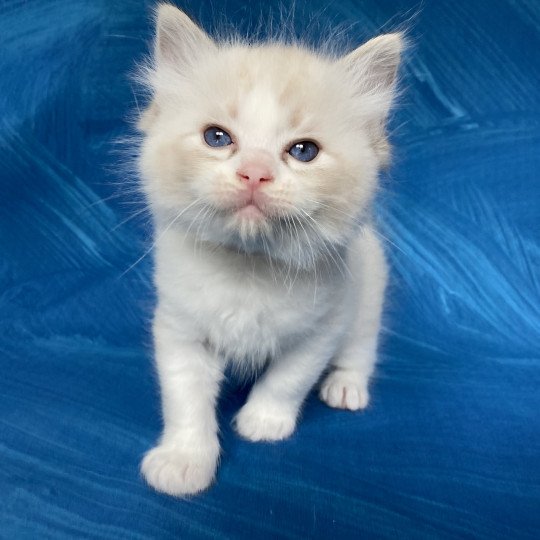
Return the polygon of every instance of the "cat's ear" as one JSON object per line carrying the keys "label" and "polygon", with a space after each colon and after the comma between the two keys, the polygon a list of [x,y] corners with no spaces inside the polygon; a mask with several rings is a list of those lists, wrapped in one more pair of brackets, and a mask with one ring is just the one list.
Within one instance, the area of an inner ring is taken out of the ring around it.
{"label": "cat's ear", "polygon": [[396,76],[402,52],[404,48],[404,39],[402,33],[391,33],[382,35],[372,39],[343,57],[341,61],[352,77],[355,93],[364,98],[372,101],[375,108],[374,112],[385,117],[389,109],[395,94]]}
{"label": "cat's ear", "polygon": [[193,64],[200,55],[213,50],[216,46],[210,37],[182,11],[170,4],[160,4],[156,10],[156,34],[154,52],[154,56],[158,67],[166,66],[181,70]]}

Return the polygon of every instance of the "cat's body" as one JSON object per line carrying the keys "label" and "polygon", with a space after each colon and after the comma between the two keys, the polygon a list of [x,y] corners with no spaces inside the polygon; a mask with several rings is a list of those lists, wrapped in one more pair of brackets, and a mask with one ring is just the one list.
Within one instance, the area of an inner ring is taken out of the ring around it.
{"label": "cat's body", "polygon": [[262,373],[235,421],[237,431],[249,440],[280,440],[292,434],[304,399],[326,369],[330,370],[321,386],[320,397],[331,406],[356,410],[368,405],[368,380],[374,368],[387,271],[383,252],[367,211],[375,188],[378,169],[387,157],[383,125],[393,96],[393,85],[401,44],[399,36],[376,39],[341,60],[322,57],[298,47],[278,45],[215,44],[182,13],[168,5],[159,9],[155,67],[149,75],[154,101],[140,123],[145,134],[140,163],[145,190],[155,219],[157,307],[154,323],[155,353],[162,394],[164,429],[159,445],[147,454],[141,467],[148,482],[158,490],[179,496],[204,490],[214,478],[219,452],[215,405],[224,371],[228,362],[240,373]]}
{"label": "cat's body", "polygon": [[[382,288],[386,275],[382,251],[372,229],[364,229],[346,252],[347,261],[335,266],[323,261],[313,269],[297,271],[277,261],[270,262],[264,254],[247,254],[222,246],[199,244],[193,238],[167,231],[160,240],[156,250],[156,280],[161,310],[166,310],[192,336],[205,343],[209,350],[222,356],[223,361],[231,362],[241,374],[259,370],[269,361],[301,346],[303,341],[312,340],[319,332],[334,336],[332,349],[337,351],[358,319],[361,303],[374,302],[366,297],[369,291]],[[374,276],[364,276],[363,267],[378,268]],[[377,319],[382,306],[370,306],[370,311]]]}

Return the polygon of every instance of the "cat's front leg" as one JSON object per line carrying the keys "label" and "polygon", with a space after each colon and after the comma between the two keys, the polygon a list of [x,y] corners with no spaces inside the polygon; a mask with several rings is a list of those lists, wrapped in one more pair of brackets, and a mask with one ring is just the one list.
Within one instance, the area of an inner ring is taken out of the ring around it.
{"label": "cat's front leg", "polygon": [[353,410],[364,409],[369,403],[369,380],[375,368],[379,335],[381,328],[381,317],[387,280],[387,269],[383,249],[374,230],[366,229],[356,241],[350,255],[356,258],[356,264],[353,268],[355,275],[355,293],[356,301],[350,329],[343,350],[332,361],[332,368],[320,387],[320,398],[331,407]]}
{"label": "cat's front leg", "polygon": [[159,443],[145,455],[141,465],[141,470],[147,482],[158,491],[177,496],[195,494],[207,488],[214,479],[219,457],[218,427],[215,410],[219,387],[223,375],[221,364],[216,356],[207,351],[203,343],[186,334],[175,319],[169,318],[158,312],[154,324],[155,353],[161,391],[164,428]]}
{"label": "cat's front leg", "polygon": [[330,371],[321,384],[319,393],[320,399],[331,407],[352,410],[357,410],[366,408],[369,402],[369,381],[375,367],[377,358],[377,348],[379,324],[370,336],[366,331],[367,326],[361,329],[355,328],[344,349],[332,362]]}
{"label": "cat's front leg", "polygon": [[337,337],[323,331],[307,339],[293,351],[272,361],[264,374],[254,386],[245,405],[241,409],[235,419],[236,430],[244,438],[253,441],[274,441],[288,438],[294,431],[302,404],[308,394],[326,367],[337,346]]}

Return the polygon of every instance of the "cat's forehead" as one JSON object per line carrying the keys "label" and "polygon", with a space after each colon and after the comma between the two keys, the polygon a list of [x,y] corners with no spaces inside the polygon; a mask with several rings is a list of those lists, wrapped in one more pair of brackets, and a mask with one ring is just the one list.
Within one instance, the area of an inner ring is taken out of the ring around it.
{"label": "cat's forehead", "polygon": [[313,111],[321,109],[335,91],[332,87],[335,76],[331,73],[334,68],[331,62],[299,48],[276,45],[254,47],[231,47],[220,52],[215,62],[215,69],[207,75],[213,79],[210,84],[219,88],[220,105],[226,109],[228,115],[240,121],[249,122],[263,120],[288,123],[293,129],[307,119]]}
{"label": "cat's forehead", "polygon": [[248,89],[263,82],[278,92],[283,90],[292,84],[300,86],[305,79],[315,76],[329,64],[322,59],[304,49],[275,44],[277,45],[262,45],[253,47],[241,46],[227,48],[221,51],[220,58],[223,68],[231,72],[244,89]]}

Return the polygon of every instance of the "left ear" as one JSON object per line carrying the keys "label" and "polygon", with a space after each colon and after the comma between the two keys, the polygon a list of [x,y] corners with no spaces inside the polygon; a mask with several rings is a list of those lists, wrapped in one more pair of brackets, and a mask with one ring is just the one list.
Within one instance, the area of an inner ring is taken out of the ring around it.
{"label": "left ear", "polygon": [[193,21],[182,11],[169,3],[161,3],[157,8],[155,13],[156,23],[156,33],[154,49],[154,56],[158,67],[167,65],[182,72],[191,66],[196,65],[198,60],[203,53],[211,53],[215,51],[216,45],[209,36]]}
{"label": "left ear", "polygon": [[382,35],[372,39],[345,56],[340,61],[351,75],[355,87],[354,91],[359,97],[363,97],[366,101],[366,107],[373,106],[372,112],[382,120],[386,118],[395,95],[396,77],[402,51],[404,47],[404,40],[401,32]]}

